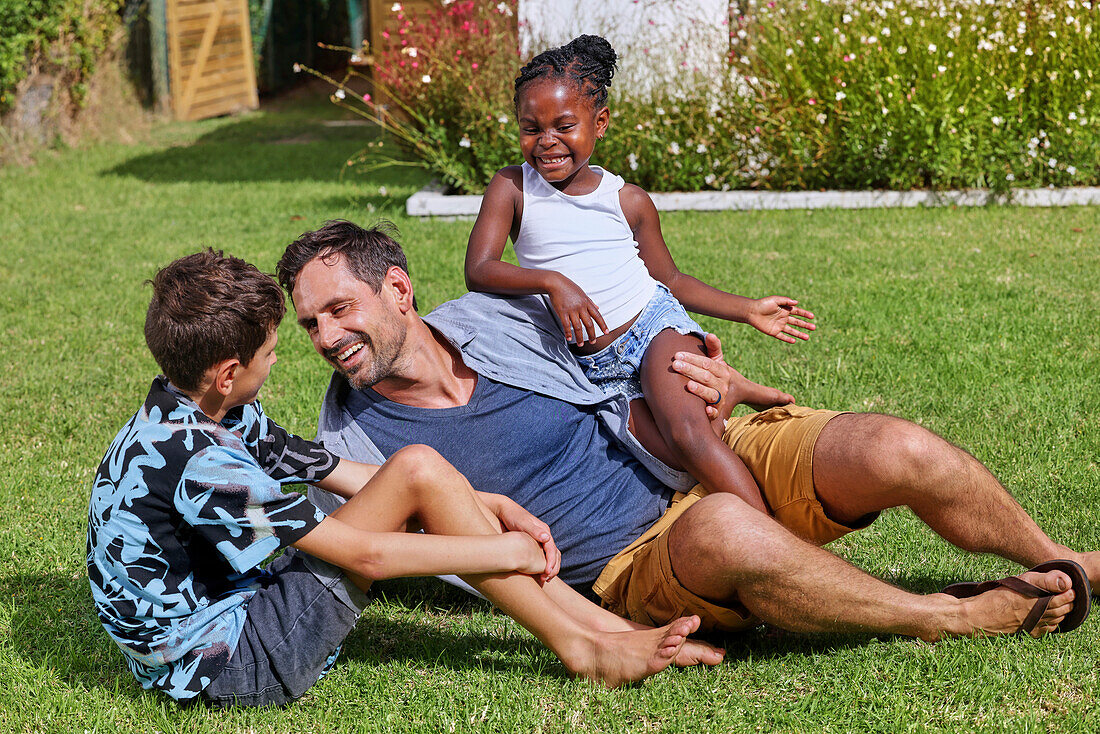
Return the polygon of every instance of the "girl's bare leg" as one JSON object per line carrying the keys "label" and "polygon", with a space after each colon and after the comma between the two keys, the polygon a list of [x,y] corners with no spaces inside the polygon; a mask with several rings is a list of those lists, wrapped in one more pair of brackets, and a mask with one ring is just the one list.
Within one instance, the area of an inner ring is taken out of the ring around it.
{"label": "girl's bare leg", "polygon": [[711,492],[726,492],[738,496],[750,506],[767,513],[767,507],[759,487],[743,461],[717,436],[706,413],[703,400],[686,390],[687,379],[672,369],[673,356],[678,352],[702,352],[702,342],[694,336],[680,334],[672,330],[665,330],[654,338],[647,349],[641,367],[641,381],[646,400],[656,424],[670,451],[678,460],[678,464],[691,474]]}
{"label": "girl's bare leg", "polygon": [[[582,607],[571,595],[596,610],[590,620],[601,611],[559,581],[549,594],[531,575],[509,574],[466,576],[465,580],[549,647],[575,676],[601,680],[610,687],[641,679],[668,667],[680,654],[687,636],[699,626],[698,617],[681,618],[663,627],[610,632],[579,620],[557,602],[564,599],[568,608],[575,611]],[[401,529],[414,519],[428,532],[449,535],[481,535],[500,532],[499,524],[489,520],[491,516],[464,477],[433,450],[422,446],[411,446],[401,450],[386,462],[365,488],[332,515],[344,522],[367,531],[392,531]]]}

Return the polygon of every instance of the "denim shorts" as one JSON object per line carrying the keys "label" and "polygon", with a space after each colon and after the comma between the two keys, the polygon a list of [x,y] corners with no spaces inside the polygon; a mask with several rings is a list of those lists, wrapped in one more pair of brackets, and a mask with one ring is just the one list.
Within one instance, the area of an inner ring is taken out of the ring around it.
{"label": "denim shorts", "polygon": [[588,379],[606,394],[621,394],[632,400],[643,396],[640,378],[640,366],[645,352],[656,335],[666,329],[672,329],[682,334],[694,334],[703,339],[706,333],[687,313],[663,283],[657,283],[654,294],[629,329],[601,351],[591,355],[575,355]]}
{"label": "denim shorts", "polygon": [[[248,601],[246,621],[236,648],[225,668],[200,694],[204,702],[213,707],[285,705],[303,694],[332,668],[344,639],[354,627],[368,599],[334,566],[291,549],[270,564],[268,582]],[[332,570],[324,575],[316,573],[316,567],[323,564]]]}

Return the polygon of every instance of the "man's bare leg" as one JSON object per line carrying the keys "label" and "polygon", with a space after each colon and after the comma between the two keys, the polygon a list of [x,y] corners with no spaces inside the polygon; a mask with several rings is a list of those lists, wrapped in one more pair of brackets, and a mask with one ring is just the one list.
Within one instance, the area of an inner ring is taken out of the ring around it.
{"label": "man's bare leg", "polygon": [[[674,574],[682,585],[699,596],[720,603],[736,599],[754,614],[774,626],[798,632],[849,632],[901,634],[933,641],[949,635],[985,635],[1016,632],[1035,602],[1007,589],[997,589],[963,601],[943,594],[913,595],[862,572],[831,553],[799,539],[776,522],[729,494],[712,494],[698,501],[672,525],[670,539],[670,552]],[[1072,607],[1073,593],[1067,575],[1056,572],[1023,574],[1020,578],[1056,594],[1031,634],[1037,637],[1054,630]]]}
{"label": "man's bare leg", "polygon": [[[555,597],[576,596],[582,603],[595,607],[563,584],[551,597],[532,577],[522,574],[468,576],[464,579],[553,650],[572,673],[585,678],[598,679],[611,686],[642,679],[668,666],[680,654],[687,636],[698,627],[698,617],[680,618],[661,628],[609,632],[581,624],[555,601]],[[481,535],[500,532],[464,477],[433,450],[420,446],[405,447],[388,460],[363,490],[332,514],[335,518],[364,530],[389,531],[401,529],[414,519],[429,533],[452,535]],[[363,587],[370,584],[363,579],[355,580]]]}
{"label": "man's bare leg", "polygon": [[862,516],[891,507],[908,506],[928,526],[946,540],[966,551],[992,553],[1029,567],[1051,559],[1064,558],[1078,562],[1085,570],[1094,588],[1100,585],[1100,552],[1080,553],[1052,541],[980,461],[961,449],[921,427],[899,418],[874,414],[844,414],[828,422],[816,441],[813,458],[813,476],[816,493],[828,515],[841,524],[852,524]]}

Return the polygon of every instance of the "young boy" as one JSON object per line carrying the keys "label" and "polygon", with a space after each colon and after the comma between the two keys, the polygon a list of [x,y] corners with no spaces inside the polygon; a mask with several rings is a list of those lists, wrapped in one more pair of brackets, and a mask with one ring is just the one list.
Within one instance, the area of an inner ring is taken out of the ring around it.
{"label": "young boy", "polygon": [[[275,361],[276,329],[286,311],[281,290],[274,280],[242,260],[208,250],[176,260],[156,275],[145,327],[146,343],[164,374],[156,378],[143,405],[110,445],[94,480],[89,510],[88,567],[95,608],[106,630],[123,651],[130,670],[144,687],[161,689],[177,700],[200,698],[213,705],[281,705],[301,695],[328,670],[366,602],[365,591],[373,579],[456,572],[545,643],[574,674],[614,685],[643,678],[671,664],[718,663],[721,652],[684,638],[698,626],[698,617],[682,618],[658,630],[626,622],[588,602],[554,576],[560,560],[546,525],[503,496],[475,492],[454,468],[428,447],[410,446],[379,467],[341,460],[319,445],[287,433],[265,415],[256,398]],[[307,481],[350,500],[327,518],[301,494],[283,491],[283,485]],[[294,546],[263,569],[261,563],[286,546]],[[420,527],[428,534],[403,532]]]}

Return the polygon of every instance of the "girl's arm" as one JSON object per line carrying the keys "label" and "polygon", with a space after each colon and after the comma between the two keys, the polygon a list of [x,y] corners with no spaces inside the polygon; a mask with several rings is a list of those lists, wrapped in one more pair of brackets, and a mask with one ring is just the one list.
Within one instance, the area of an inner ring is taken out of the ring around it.
{"label": "girl's arm", "polygon": [[620,191],[620,200],[624,213],[638,243],[640,255],[652,277],[665,284],[686,309],[701,314],[752,325],[760,331],[792,344],[796,338],[807,339],[808,335],[794,328],[801,327],[812,331],[817,327],[800,319],[814,317],[812,313],[796,307],[797,301],[781,296],[753,299],[722,291],[678,270],[663,239],[657,210],[648,194],[639,187],[628,184]]}
{"label": "girl's arm", "polygon": [[606,334],[607,329],[598,308],[578,286],[566,277],[554,271],[533,270],[502,262],[501,258],[508,238],[516,239],[522,214],[522,170],[517,166],[510,166],[498,172],[487,187],[478,216],[471,233],[465,260],[465,279],[468,290],[510,295],[546,294],[550,297],[551,305],[563,326],[567,339],[583,345],[586,333],[591,340],[596,337],[596,325]]}

